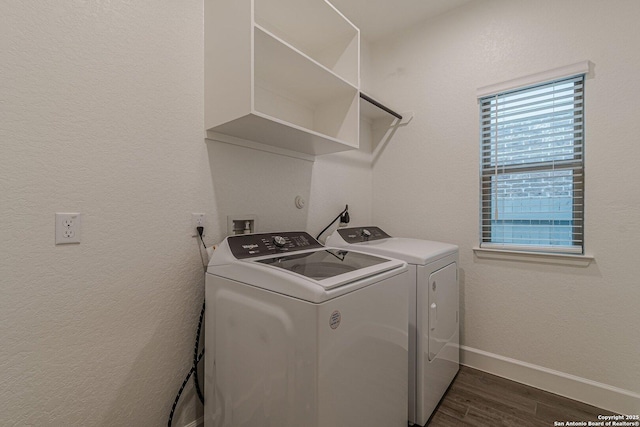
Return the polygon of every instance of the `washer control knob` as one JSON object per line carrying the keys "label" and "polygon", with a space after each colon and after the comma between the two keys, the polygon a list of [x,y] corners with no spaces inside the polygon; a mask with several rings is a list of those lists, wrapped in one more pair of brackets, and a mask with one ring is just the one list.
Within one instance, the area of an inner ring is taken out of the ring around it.
{"label": "washer control knob", "polygon": [[366,240],[368,240],[371,235],[371,233],[370,231],[366,229],[362,229],[361,234],[362,237]]}
{"label": "washer control knob", "polygon": [[274,236],[273,238],[273,242],[275,245],[275,246],[280,248],[284,247],[286,243],[286,239],[284,237],[280,236]]}

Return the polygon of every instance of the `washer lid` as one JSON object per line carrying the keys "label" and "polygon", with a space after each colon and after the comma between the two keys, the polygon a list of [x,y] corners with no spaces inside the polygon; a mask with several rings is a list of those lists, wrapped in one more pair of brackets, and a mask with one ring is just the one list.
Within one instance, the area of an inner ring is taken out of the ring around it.
{"label": "washer lid", "polygon": [[[226,238],[214,253],[209,264],[207,273],[298,298],[313,302],[321,302],[334,297],[369,285],[406,270],[406,262],[349,250],[326,248],[307,235],[313,242],[307,240],[299,247],[307,247],[303,250],[295,250],[295,246],[271,249],[254,242],[271,241],[263,235],[255,235],[244,239]],[[280,233],[276,236],[287,235],[287,241],[296,242],[292,237],[301,236],[291,233]],[[238,240],[242,244],[238,250]],[[248,251],[253,253],[247,257]]]}
{"label": "washer lid", "polygon": [[[380,264],[386,263],[390,260],[368,254],[351,251],[336,249],[326,249],[324,250],[289,254],[281,256],[255,260],[256,262],[293,272],[317,281],[324,287],[328,289],[336,286],[333,279],[331,286],[327,280],[336,278],[337,276],[355,272],[358,276],[362,276],[365,270],[373,266],[380,266]],[[344,282],[344,277],[339,280]]]}
{"label": "washer lid", "polygon": [[[345,232],[340,233],[340,231],[350,229],[339,229],[330,236],[327,240],[327,245],[358,250],[369,253],[400,259],[410,264],[423,265],[429,263],[453,253],[457,252],[458,248],[456,245],[433,241],[410,238],[388,237],[354,243],[347,242],[342,236]],[[350,230],[358,230],[354,233],[349,230],[349,234],[360,234],[362,229],[377,229],[377,227],[358,227]]]}

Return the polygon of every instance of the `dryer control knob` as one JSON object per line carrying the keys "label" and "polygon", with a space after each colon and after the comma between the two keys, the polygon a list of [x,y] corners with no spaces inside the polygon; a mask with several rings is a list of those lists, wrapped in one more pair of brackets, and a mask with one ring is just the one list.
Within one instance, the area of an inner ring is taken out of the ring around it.
{"label": "dryer control knob", "polygon": [[286,239],[284,237],[280,236],[274,236],[273,238],[273,242],[275,245],[275,246],[280,248],[285,246],[286,243]]}
{"label": "dryer control knob", "polygon": [[362,229],[361,234],[361,235],[366,241],[371,236],[371,232],[370,231],[366,229]]}

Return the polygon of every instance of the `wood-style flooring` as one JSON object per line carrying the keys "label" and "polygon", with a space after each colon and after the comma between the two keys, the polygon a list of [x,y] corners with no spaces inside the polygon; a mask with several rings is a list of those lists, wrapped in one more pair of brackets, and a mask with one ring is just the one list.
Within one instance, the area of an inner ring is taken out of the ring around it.
{"label": "wood-style flooring", "polygon": [[492,426],[536,426],[554,426],[554,422],[581,421],[598,421],[597,415],[612,415],[611,412],[538,389],[467,367],[461,366],[460,371],[427,424],[428,427]]}

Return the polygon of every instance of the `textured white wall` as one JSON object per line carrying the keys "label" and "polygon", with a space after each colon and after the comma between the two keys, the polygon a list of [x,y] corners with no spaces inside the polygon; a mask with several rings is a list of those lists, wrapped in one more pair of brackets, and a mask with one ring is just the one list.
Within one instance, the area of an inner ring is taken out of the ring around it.
{"label": "textured white wall", "polygon": [[[203,295],[203,274],[197,241],[190,236],[190,212],[208,213],[207,243],[218,242],[225,234],[227,213],[258,214],[262,229],[306,229],[315,234],[349,202],[354,217],[369,221],[371,208],[371,172],[349,154],[330,156],[313,163],[203,140],[203,27],[202,2],[112,2],[76,0],[28,2],[2,1],[0,20],[0,368],[0,425],[119,426],[165,425],[176,391],[189,368],[195,328]],[[82,244],[54,246],[54,212],[83,212]],[[201,413],[190,385],[173,425],[186,425]],[[297,195],[307,196],[307,209],[297,210],[292,202]]]}
{"label": "textured white wall", "polygon": [[[415,111],[414,121],[395,135],[373,171],[373,220],[391,233],[452,242],[459,245],[462,271],[463,345],[640,393],[640,309],[640,266],[636,249],[640,231],[640,170],[637,163],[640,158],[638,107],[640,56],[638,52],[640,1],[559,0],[521,1],[476,1],[372,46],[372,63],[376,73],[376,89],[398,108]],[[586,268],[474,258],[471,248],[478,245],[478,122],[476,89],[483,86],[585,60],[595,62],[595,78],[586,81],[586,249],[597,261]]]}
{"label": "textured white wall", "polygon": [[[171,403],[189,365],[195,327],[203,293],[201,264],[195,240],[188,237],[190,211],[213,212],[212,189],[202,130],[202,2],[194,1],[176,3],[76,1],[3,2],[0,21],[2,118],[0,167],[1,269],[0,330],[0,425],[161,425],[166,423]],[[83,212],[81,245],[54,246],[54,212]],[[184,411],[186,420],[197,418],[193,403]]]}
{"label": "textured white wall", "polygon": [[[209,179],[213,183],[218,224],[213,224],[211,230],[215,235],[212,241],[219,241],[227,234],[227,215],[255,214],[258,218],[258,232],[292,230],[305,230],[315,236],[348,205],[351,218],[368,223],[371,218],[371,199],[372,171],[366,155],[367,143],[365,138],[362,152],[358,151],[319,156],[313,162],[210,140],[207,143],[211,172]],[[302,196],[307,203],[302,210],[295,206],[295,196]],[[323,239],[338,226],[337,222],[323,235]]]}

